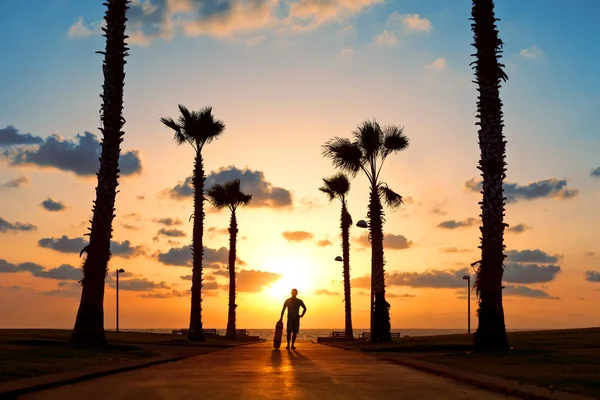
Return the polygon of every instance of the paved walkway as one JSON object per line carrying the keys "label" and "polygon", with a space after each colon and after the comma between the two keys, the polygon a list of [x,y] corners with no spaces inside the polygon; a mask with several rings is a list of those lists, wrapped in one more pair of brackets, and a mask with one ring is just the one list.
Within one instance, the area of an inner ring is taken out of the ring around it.
{"label": "paved walkway", "polygon": [[385,362],[363,354],[310,343],[299,343],[296,351],[274,351],[269,342],[224,350],[176,362],[123,373],[26,395],[19,399],[79,399],[88,400],[103,399],[180,400],[203,399],[314,399],[318,400],[333,399],[433,399],[437,400],[450,399],[506,399],[507,397],[458,383],[454,381]]}

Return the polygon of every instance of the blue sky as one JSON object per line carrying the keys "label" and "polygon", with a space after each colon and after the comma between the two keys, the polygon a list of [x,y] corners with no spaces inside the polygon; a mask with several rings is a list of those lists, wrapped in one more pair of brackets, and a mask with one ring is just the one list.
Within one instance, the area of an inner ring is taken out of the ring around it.
{"label": "blue sky", "polygon": [[[131,47],[126,66],[124,151],[129,151],[130,173],[121,180],[114,239],[122,245],[129,240],[131,254],[113,260],[134,275],[128,300],[138,308],[129,317],[132,325],[148,326],[149,316],[159,308],[164,326],[183,325],[187,314],[185,267],[164,265],[158,256],[189,243],[189,198],[173,196],[173,189],[191,174],[191,149],[177,147],[158,118],[177,115],[177,103],[197,109],[210,104],[228,126],[224,136],[205,150],[207,172],[216,179],[223,170],[246,179],[246,189],[266,201],[241,213],[241,230],[247,229],[239,248],[244,272],[247,324],[263,311],[257,304],[277,302],[295,280],[308,300],[320,301],[322,309],[311,323],[316,328],[331,320],[341,325],[339,272],[325,261],[338,254],[337,205],[327,203],[317,190],[321,178],[335,171],[320,155],[320,146],[332,136],[347,136],[363,119],[376,118],[384,124],[402,124],[412,143],[408,151],[388,161],[384,178],[409,200],[400,212],[387,214],[386,233],[390,238],[387,254],[393,325],[411,327],[454,327],[462,325],[462,299],[456,293],[454,277],[478,257],[478,194],[465,183],[478,176],[475,168],[479,155],[475,125],[475,91],[471,67],[470,1],[314,0],[226,0],[218,11],[197,0],[139,0],[132,5],[128,25]],[[583,326],[600,316],[591,304],[600,299],[599,284],[586,271],[600,271],[600,213],[600,179],[590,172],[600,166],[596,113],[600,105],[600,81],[597,77],[600,3],[594,1],[503,1],[496,5],[508,81],[501,90],[506,125],[509,195],[517,199],[507,206],[507,223],[524,229],[506,233],[507,249],[537,255],[527,268],[511,266],[508,285],[516,285],[506,296],[507,321],[511,327]],[[40,240],[65,236],[78,245],[87,221],[96,183],[87,172],[97,145],[86,132],[98,135],[102,56],[94,53],[105,46],[98,30],[105,10],[100,0],[22,0],[1,2],[0,46],[4,55],[0,70],[0,135],[33,135],[39,139],[31,147],[0,145],[0,217],[5,223],[0,239],[11,249],[0,257],[11,265],[35,261],[49,270],[66,263],[75,268],[81,263],[75,254],[41,246]],[[13,267],[13,273],[0,274],[0,301],[15,299],[31,305],[42,296],[54,296],[44,306],[23,315],[0,315],[20,326],[32,325],[44,313],[59,313],[57,325],[70,326],[79,292],[65,284],[56,289],[56,282]],[[357,321],[366,321],[360,278],[367,274],[368,256],[359,232],[352,232]],[[215,228],[206,245],[215,250],[227,245],[226,237],[216,232],[228,223],[225,213],[208,213],[206,226]],[[355,221],[366,213],[365,178],[356,177],[349,201]],[[224,324],[225,293],[207,298],[209,324]],[[179,218],[180,235],[168,237],[158,230],[164,217]],[[45,162],[16,163],[16,154],[42,153]],[[273,187],[289,193],[290,203],[278,203]],[[442,301],[446,308],[431,314],[431,305]],[[35,230],[20,229],[15,222],[35,225]],[[212,274],[216,290],[225,283]],[[50,211],[45,204],[65,204]],[[581,312],[567,316],[575,305]],[[559,261],[545,266],[549,256]]]}

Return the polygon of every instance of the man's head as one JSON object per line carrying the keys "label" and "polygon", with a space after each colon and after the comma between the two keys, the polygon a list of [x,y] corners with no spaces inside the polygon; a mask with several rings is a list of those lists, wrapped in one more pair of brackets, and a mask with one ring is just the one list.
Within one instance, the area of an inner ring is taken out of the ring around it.
{"label": "man's head", "polygon": [[291,293],[292,297],[296,297],[298,293],[297,289],[293,288],[295,289],[292,289]]}

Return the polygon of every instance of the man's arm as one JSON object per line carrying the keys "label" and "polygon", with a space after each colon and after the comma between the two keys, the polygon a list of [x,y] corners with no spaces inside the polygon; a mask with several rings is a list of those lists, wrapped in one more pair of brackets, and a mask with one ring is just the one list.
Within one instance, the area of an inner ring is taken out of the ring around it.
{"label": "man's arm", "polygon": [[302,301],[300,305],[303,309],[303,311],[301,315],[300,314],[300,318],[302,318],[306,312],[307,311],[307,307],[305,305],[303,301]]}
{"label": "man's arm", "polygon": [[281,313],[280,320],[278,321],[282,321],[287,305],[288,307],[287,299],[284,303]]}

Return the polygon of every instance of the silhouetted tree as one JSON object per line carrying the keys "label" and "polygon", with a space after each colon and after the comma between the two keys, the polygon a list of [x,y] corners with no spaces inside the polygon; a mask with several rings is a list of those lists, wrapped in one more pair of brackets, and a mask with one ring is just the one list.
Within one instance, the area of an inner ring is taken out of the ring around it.
{"label": "silhouetted tree", "polygon": [[103,71],[104,79],[102,98],[101,116],[103,128],[99,128],[102,134],[100,164],[97,178],[96,197],[92,211],[93,215],[89,229],[90,243],[81,251],[80,257],[85,250],[87,255],[83,265],[82,293],[74,327],[69,345],[80,347],[97,347],[105,345],[104,314],[103,305],[106,275],[110,258],[110,241],[112,237],[112,222],[114,217],[116,190],[118,185],[120,145],[124,133],[121,129],[126,121],[122,118],[125,58],[128,54],[125,31],[128,0],[105,0],[107,9],[105,15],[106,27],[102,28],[106,41],[105,51],[99,53],[104,55]]}
{"label": "silhouetted tree", "polygon": [[229,296],[228,317],[226,337],[236,339],[236,306],[235,302],[236,294],[236,274],[235,269],[238,227],[236,215],[236,211],[239,206],[245,206],[251,203],[252,196],[242,192],[239,179],[235,179],[222,184],[216,184],[207,191],[207,197],[210,203],[219,210],[226,207],[231,211],[229,229],[229,256],[228,260],[229,280]]}
{"label": "silhouetted tree", "polygon": [[390,329],[389,304],[385,298],[385,291],[383,233],[384,214],[382,204],[382,199],[391,208],[398,208],[402,203],[402,197],[389,188],[387,184],[379,179],[382,166],[389,155],[407,149],[410,140],[403,134],[403,128],[391,125],[383,128],[374,120],[363,122],[353,134],[354,140],[336,137],[328,141],[323,147],[324,156],[331,159],[335,167],[355,176],[362,170],[368,178],[370,188],[368,217],[372,252],[372,278],[375,295],[374,318],[373,330],[371,334],[371,342],[391,341]]}
{"label": "silhouetted tree", "polygon": [[192,180],[194,195],[193,229],[192,248],[192,274],[190,323],[188,336],[189,340],[205,341],[202,329],[201,305],[202,271],[203,248],[204,198],[204,186],[205,176],[203,164],[202,151],[204,145],[218,138],[224,132],[225,124],[220,120],[216,120],[212,114],[212,107],[207,107],[199,111],[191,111],[182,105],[178,105],[181,114],[177,122],[170,118],[161,118],[160,122],[175,131],[174,138],[178,145],[189,143],[195,151],[195,159]]}
{"label": "silhouetted tree", "polygon": [[337,198],[341,203],[341,229],[342,247],[344,290],[345,316],[345,339],[354,339],[352,321],[351,295],[350,276],[350,243],[349,238],[352,219],[347,209],[347,198],[350,188],[350,183],[346,175],[341,173],[331,177],[323,179],[323,186],[318,189],[327,194],[330,202]]}
{"label": "silhouetted tree", "polygon": [[473,63],[475,72],[475,82],[478,86],[477,114],[479,130],[478,134],[481,157],[478,168],[483,179],[482,188],[483,199],[480,203],[482,211],[481,244],[481,260],[473,264],[479,263],[475,285],[479,300],[478,309],[479,325],[474,337],[476,350],[508,349],[508,345],[502,300],[502,285],[504,254],[505,247],[503,241],[504,230],[507,225],[503,222],[504,208],[503,182],[506,170],[505,156],[506,142],[503,135],[502,104],[499,94],[502,79],[506,81],[507,77],[500,62],[503,44],[498,35],[493,0],[473,0],[472,14],[475,54],[476,59]]}

